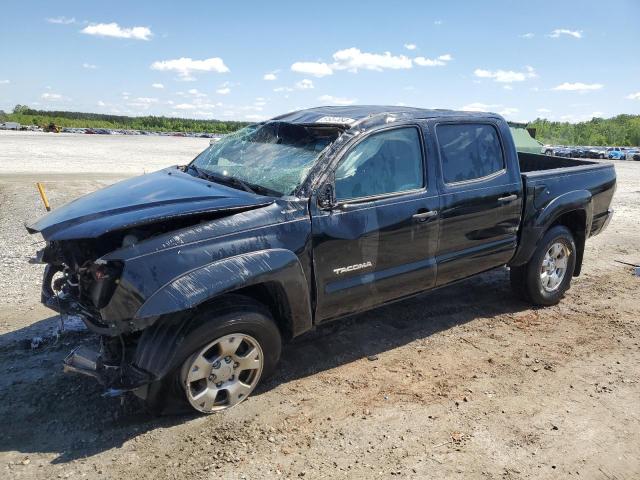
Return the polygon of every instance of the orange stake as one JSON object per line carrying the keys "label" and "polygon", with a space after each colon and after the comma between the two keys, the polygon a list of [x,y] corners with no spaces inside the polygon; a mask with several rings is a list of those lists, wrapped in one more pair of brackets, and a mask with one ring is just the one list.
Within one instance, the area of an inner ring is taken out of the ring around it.
{"label": "orange stake", "polygon": [[41,182],[37,182],[36,184],[42,200],[44,205],[47,212],[51,211],[50,205],[47,198],[45,192],[44,187]]}

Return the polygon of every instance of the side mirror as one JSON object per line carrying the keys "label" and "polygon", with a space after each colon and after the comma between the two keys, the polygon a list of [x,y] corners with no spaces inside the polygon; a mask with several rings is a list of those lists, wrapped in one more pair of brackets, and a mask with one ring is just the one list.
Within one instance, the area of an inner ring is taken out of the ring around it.
{"label": "side mirror", "polygon": [[317,194],[317,198],[318,206],[323,210],[330,210],[333,208],[335,201],[333,185],[328,183],[323,185],[318,189]]}

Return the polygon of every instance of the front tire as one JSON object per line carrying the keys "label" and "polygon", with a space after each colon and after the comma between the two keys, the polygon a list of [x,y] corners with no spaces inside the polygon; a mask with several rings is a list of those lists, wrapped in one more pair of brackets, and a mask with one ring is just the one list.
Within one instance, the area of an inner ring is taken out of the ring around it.
{"label": "front tire", "polygon": [[548,306],[557,304],[569,288],[576,264],[576,250],[574,238],[569,229],[564,226],[558,225],[550,229],[544,236],[529,262],[522,266],[511,268],[510,273],[512,287],[519,296],[535,305]]}
{"label": "front tire", "polygon": [[208,414],[232,408],[245,400],[254,390],[261,380],[273,373],[280,358],[282,339],[278,328],[268,310],[262,305],[246,297],[229,295],[196,313],[192,323],[198,325],[184,340],[180,346],[175,368],[165,378],[150,388],[146,403],[153,413],[193,411]]}

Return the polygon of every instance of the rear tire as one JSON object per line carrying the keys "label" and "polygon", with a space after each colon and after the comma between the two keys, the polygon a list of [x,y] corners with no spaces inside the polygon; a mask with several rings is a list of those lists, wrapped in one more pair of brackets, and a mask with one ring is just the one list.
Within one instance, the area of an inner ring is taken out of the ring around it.
{"label": "rear tire", "polygon": [[514,292],[523,299],[535,305],[548,306],[557,304],[569,288],[575,267],[576,259],[576,250],[574,238],[569,229],[561,225],[550,228],[543,237],[529,262],[523,266],[511,267],[510,271],[511,283]]}
{"label": "rear tire", "polygon": [[[274,372],[280,357],[282,340],[279,330],[268,310],[261,304],[243,296],[229,295],[195,313],[192,324],[197,325],[183,340],[172,364],[177,366],[163,379],[150,385],[145,403],[153,414],[197,412],[209,414],[230,408],[244,401],[260,382]],[[204,373],[196,379],[193,374],[197,369]]]}

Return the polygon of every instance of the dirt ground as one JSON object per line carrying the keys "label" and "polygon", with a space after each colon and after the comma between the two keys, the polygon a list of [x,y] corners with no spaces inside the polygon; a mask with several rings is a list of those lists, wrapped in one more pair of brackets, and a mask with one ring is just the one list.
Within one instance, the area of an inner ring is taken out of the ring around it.
{"label": "dirt ground", "polygon": [[[134,403],[104,397],[91,379],[62,374],[61,361],[75,344],[95,342],[87,331],[67,331],[53,337],[60,320],[39,304],[40,267],[25,262],[38,247],[21,224],[43,213],[33,182],[44,181],[54,207],[131,174],[189,160],[208,142],[183,138],[156,139],[120,137],[110,144],[108,138],[93,136],[88,139],[49,135],[36,137],[0,134],[0,409],[0,478],[262,479],[267,478],[461,478],[469,479],[534,478],[640,479],[640,278],[615,260],[640,263],[640,162],[616,162],[618,189],[613,203],[617,213],[607,231],[587,243],[583,272],[559,306],[535,310],[511,296],[507,270],[497,270],[424,295],[327,326],[286,346],[279,371],[238,408],[211,416],[149,417]],[[86,162],[81,158],[85,149],[92,152]]]}

